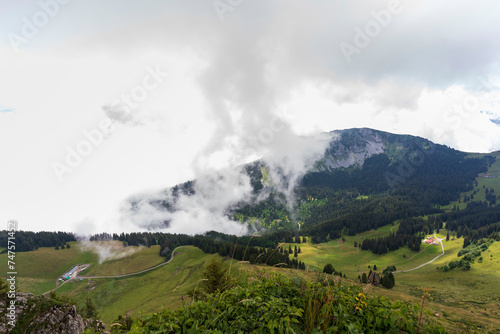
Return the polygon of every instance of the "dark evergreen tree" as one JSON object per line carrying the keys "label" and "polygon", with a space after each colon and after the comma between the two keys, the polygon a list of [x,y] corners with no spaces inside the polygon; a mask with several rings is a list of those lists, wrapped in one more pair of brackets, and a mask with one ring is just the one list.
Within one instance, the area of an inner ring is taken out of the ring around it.
{"label": "dark evergreen tree", "polygon": [[230,283],[230,278],[227,274],[227,270],[223,268],[221,261],[212,258],[211,262],[207,266],[202,275],[204,279],[201,283],[201,285],[205,292],[211,294],[211,293],[220,292],[225,290],[229,287]]}
{"label": "dark evergreen tree", "polygon": [[385,288],[390,289],[394,287],[395,283],[394,274],[393,276],[392,272],[388,272],[384,274],[381,281],[382,284]]}
{"label": "dark evergreen tree", "polygon": [[324,270],[323,268],[323,273],[332,274],[336,271],[335,270],[332,264],[328,263],[330,264],[325,265]]}
{"label": "dark evergreen tree", "polygon": [[88,318],[97,318],[98,315],[96,307],[90,297],[86,297],[85,307],[84,316]]}

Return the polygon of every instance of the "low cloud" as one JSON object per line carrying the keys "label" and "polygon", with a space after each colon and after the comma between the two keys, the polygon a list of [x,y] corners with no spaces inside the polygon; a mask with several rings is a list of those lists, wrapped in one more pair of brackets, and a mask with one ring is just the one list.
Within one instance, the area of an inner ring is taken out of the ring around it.
{"label": "low cloud", "polygon": [[126,257],[131,255],[140,249],[140,247],[123,247],[122,243],[118,241],[90,241],[87,239],[81,239],[81,251],[89,251],[94,253],[98,256],[98,260],[99,264],[109,261],[118,259]]}
{"label": "low cloud", "polygon": [[[264,200],[269,196],[270,191],[263,191],[257,197],[253,192],[249,177],[245,172],[244,166],[240,165],[201,175],[193,182],[192,187],[188,186],[183,192],[182,184],[177,190],[169,189],[163,192],[150,194],[142,194],[130,199],[123,208],[121,221],[125,221],[142,229],[157,230],[173,233],[182,233],[195,234],[213,230],[231,234],[244,234],[255,229],[262,229],[261,226],[247,226],[233,220],[228,216],[237,205],[253,203]],[[265,156],[261,160],[267,168],[272,181],[272,188],[274,192],[285,195],[288,207],[293,216],[295,205],[294,190],[302,178],[313,166],[316,161],[322,157],[327,146],[332,139],[332,135],[326,134],[314,137],[301,137],[290,134],[286,136],[280,136],[268,149],[272,154]]]}
{"label": "low cloud", "polygon": [[[194,194],[190,193],[178,193],[174,194],[172,188],[160,193],[144,194],[129,199],[121,211],[121,220],[126,221],[142,229],[153,230],[160,230],[171,233],[181,233],[194,234],[201,233],[211,230],[215,230],[231,234],[238,234],[245,231],[240,223],[230,220],[227,215],[229,208],[239,202],[249,200],[252,190],[249,177],[240,170],[225,170],[211,174],[203,175],[196,179],[193,185]],[[169,204],[168,210],[163,204]]]}

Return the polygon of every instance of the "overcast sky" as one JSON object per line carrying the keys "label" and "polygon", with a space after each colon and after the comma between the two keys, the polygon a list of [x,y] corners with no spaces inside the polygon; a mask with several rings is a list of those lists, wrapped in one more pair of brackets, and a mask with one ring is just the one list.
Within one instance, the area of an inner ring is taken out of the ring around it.
{"label": "overcast sky", "polygon": [[369,1],[171,0],[107,0],[62,0],[16,1],[0,0],[0,222],[16,219],[23,230],[124,231],[138,230],[133,222],[121,220],[119,213],[122,201],[132,195],[150,193],[228,165],[237,165],[259,156],[290,149],[289,135],[311,135],[336,129],[365,127],[420,136],[464,151],[489,152],[500,149],[500,128],[489,119],[500,119],[500,42],[500,3],[489,1]]}

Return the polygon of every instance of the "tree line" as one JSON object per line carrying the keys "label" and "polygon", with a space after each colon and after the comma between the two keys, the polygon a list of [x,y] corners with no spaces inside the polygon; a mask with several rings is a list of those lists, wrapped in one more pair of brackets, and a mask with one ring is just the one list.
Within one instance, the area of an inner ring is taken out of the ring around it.
{"label": "tree line", "polygon": [[178,246],[191,245],[197,247],[206,253],[213,254],[217,253],[223,257],[230,257],[239,261],[247,261],[253,264],[264,264],[272,266],[276,266],[299,269],[306,269],[305,263],[298,259],[298,249],[296,252],[278,247],[277,240],[290,242],[307,240],[294,235],[291,231],[279,231],[268,236],[245,236],[239,237],[214,231],[209,231],[202,235],[197,235],[193,236],[182,234],[173,234],[157,232],[126,233],[116,234],[101,233],[93,235],[90,239],[91,241],[114,240],[118,240],[123,242],[125,246],[145,246],[160,245],[160,255],[170,259],[172,251]]}
{"label": "tree line", "polygon": [[263,264],[271,266],[275,266],[298,269],[305,269],[307,265],[294,256],[291,260],[290,257],[294,254],[289,250],[278,247],[270,248],[255,246],[250,246],[249,243],[245,244],[241,241],[238,243],[233,243],[201,235],[196,235],[194,238],[193,245],[199,248],[206,253],[213,254],[217,253],[223,257],[229,257],[239,261],[247,261],[252,264]]}
{"label": "tree line", "polygon": [[400,234],[392,233],[386,237],[364,239],[361,245],[361,250],[369,250],[376,254],[384,254],[389,251],[393,251],[406,246],[413,251],[420,251],[421,240],[420,236],[416,235]]}
{"label": "tree line", "polygon": [[[40,247],[60,247],[72,241],[76,241],[74,233],[60,232],[48,232],[44,231],[40,232],[22,231],[15,231],[15,252],[22,252],[37,250]],[[0,247],[7,249],[9,236],[7,231],[0,231]],[[4,250],[2,253],[6,252],[8,250]]]}
{"label": "tree line", "polygon": [[500,226],[500,206],[492,206],[485,202],[474,201],[468,203],[465,209],[458,211],[446,212],[442,214],[442,219],[446,224],[446,228],[455,232],[457,237],[464,237],[464,247],[471,243],[479,240],[483,238],[493,238],[499,240]]}

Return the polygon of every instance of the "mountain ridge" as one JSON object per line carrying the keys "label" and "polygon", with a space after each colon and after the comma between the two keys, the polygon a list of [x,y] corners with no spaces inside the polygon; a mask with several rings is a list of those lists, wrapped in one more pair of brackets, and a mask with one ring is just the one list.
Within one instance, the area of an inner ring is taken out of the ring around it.
{"label": "mountain ridge", "polygon": [[[265,230],[296,229],[319,224],[352,211],[362,210],[361,205],[367,201],[387,201],[404,198],[405,206],[409,212],[429,214],[436,212],[435,205],[444,205],[456,200],[461,192],[469,190],[478,174],[487,170],[487,166],[493,162],[496,157],[486,154],[482,158],[468,157],[468,153],[462,152],[417,136],[396,134],[367,128],[354,128],[329,132],[331,138],[322,155],[303,171],[291,178],[283,166],[261,159],[242,166],[239,170],[210,175],[205,179],[192,180],[167,189],[153,199],[134,199],[131,208],[139,212],[145,201],[166,217],[152,227],[169,227],[178,212],[183,210],[186,202],[191,201],[190,210],[193,206],[202,207],[208,202],[206,212],[218,214],[217,218],[225,224],[231,221],[246,224],[248,232]],[[218,197],[226,197],[233,192],[238,194],[245,192],[244,196],[218,204]]]}

